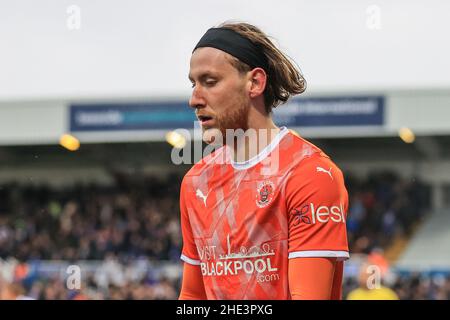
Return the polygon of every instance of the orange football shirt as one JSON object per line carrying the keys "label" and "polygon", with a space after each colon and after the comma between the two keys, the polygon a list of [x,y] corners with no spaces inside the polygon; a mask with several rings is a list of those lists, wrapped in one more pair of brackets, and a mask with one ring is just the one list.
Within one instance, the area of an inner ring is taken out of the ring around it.
{"label": "orange football shirt", "polygon": [[[349,257],[346,228],[346,217],[348,206],[348,197],[342,172],[319,148],[292,133],[284,126],[270,144],[255,157],[246,162],[234,163],[226,146],[222,147],[195,164],[184,177],[181,187],[180,203],[183,244],[181,259],[186,263],[200,266],[207,299],[251,299],[290,299],[288,280],[288,260],[305,257],[336,257],[340,264]],[[342,278],[342,266],[336,268],[335,279]]]}

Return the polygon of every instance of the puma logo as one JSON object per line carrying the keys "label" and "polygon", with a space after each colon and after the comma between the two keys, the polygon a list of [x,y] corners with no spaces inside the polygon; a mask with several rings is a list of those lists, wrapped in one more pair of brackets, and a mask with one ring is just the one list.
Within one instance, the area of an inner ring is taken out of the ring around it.
{"label": "puma logo", "polygon": [[203,199],[203,201],[206,208],[206,203],[209,192],[208,193],[205,197],[205,195],[203,193],[200,189],[197,189],[196,192],[196,196],[202,199]]}
{"label": "puma logo", "polygon": [[334,180],[331,172],[332,170],[331,166],[329,170],[327,170],[321,167],[317,167],[317,172],[322,172],[328,174],[332,180]]}

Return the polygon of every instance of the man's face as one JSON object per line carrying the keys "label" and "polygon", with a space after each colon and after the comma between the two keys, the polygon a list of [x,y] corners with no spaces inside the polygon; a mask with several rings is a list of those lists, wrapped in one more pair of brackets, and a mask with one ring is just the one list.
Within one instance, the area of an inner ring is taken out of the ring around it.
{"label": "man's face", "polygon": [[189,77],[193,86],[193,91],[189,103],[191,107],[195,108],[197,117],[201,124],[204,136],[208,134],[208,131],[219,130],[225,139],[225,129],[240,129],[247,130],[248,122],[248,113],[250,106],[250,99],[248,93],[248,89],[251,84],[246,76],[240,73],[230,62],[231,56],[224,52],[214,48],[206,47],[195,50],[191,57]]}

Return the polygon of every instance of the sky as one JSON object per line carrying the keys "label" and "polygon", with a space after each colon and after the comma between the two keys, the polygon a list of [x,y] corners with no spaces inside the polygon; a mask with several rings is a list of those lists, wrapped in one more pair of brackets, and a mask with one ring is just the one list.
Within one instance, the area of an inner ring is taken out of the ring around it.
{"label": "sky", "polygon": [[275,43],[299,65],[308,83],[308,93],[377,91],[403,89],[421,89],[450,88],[450,44],[446,39],[450,25],[450,1],[441,0],[421,1],[416,0],[378,1],[356,0],[339,1],[327,0],[301,1],[237,0],[217,1],[193,0],[188,1],[100,0],[0,0],[0,101],[51,98],[98,98],[141,97],[172,99],[184,98],[189,95],[191,88],[187,77],[192,48],[207,29],[228,20],[251,22],[260,27],[274,39]]}

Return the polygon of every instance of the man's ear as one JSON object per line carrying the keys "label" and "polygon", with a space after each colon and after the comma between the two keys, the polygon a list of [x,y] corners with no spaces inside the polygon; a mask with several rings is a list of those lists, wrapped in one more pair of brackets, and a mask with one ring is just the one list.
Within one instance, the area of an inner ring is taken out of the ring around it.
{"label": "man's ear", "polygon": [[258,67],[259,68],[255,68],[249,72],[249,79],[251,82],[250,91],[249,89],[250,98],[255,98],[263,94],[264,90],[265,90],[267,81],[267,77],[266,73],[263,69]]}

